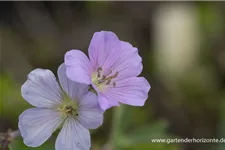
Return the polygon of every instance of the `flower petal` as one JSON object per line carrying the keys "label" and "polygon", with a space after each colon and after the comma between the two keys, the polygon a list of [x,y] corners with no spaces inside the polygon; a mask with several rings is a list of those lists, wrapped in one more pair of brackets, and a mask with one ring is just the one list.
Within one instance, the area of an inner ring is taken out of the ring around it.
{"label": "flower petal", "polygon": [[103,121],[103,115],[104,111],[100,108],[98,101],[97,95],[92,92],[88,92],[87,94],[83,96],[80,100],[80,103],[78,113],[79,115],[78,119],[81,124],[85,127],[91,129],[95,129],[102,125]]}
{"label": "flower petal", "polygon": [[109,88],[107,93],[106,93],[110,99],[110,101],[117,100],[122,103],[135,106],[143,106],[148,97],[148,93],[150,89],[150,85],[147,80],[143,77],[133,77],[121,80],[120,80],[116,82],[116,87],[111,87]]}
{"label": "flower petal", "polygon": [[35,69],[28,74],[28,78],[26,82],[22,85],[21,90],[22,95],[24,99],[30,103],[31,105],[42,108],[52,108],[56,105],[61,103],[62,96],[62,92],[59,85],[56,80],[55,76],[54,75],[50,70],[44,69]]}
{"label": "flower petal", "polygon": [[65,122],[65,123],[57,138],[55,148],[56,146],[56,150],[89,150],[91,146],[90,134],[88,130],[79,123],[79,122],[72,118],[68,118]]}
{"label": "flower petal", "polygon": [[110,68],[118,58],[120,55],[121,51],[120,42],[118,38],[113,32],[107,31],[103,31],[99,32],[95,32],[93,36],[88,50],[89,56],[92,66],[95,70],[92,71],[96,71],[100,66],[106,74],[106,72],[109,71]]}
{"label": "flower petal", "polygon": [[41,108],[30,108],[32,109],[28,109],[22,113],[19,117],[19,128],[25,144],[28,146],[35,147],[37,147],[44,143],[60,125],[64,120],[62,115],[61,117],[59,113],[60,112],[52,110]]}
{"label": "flower petal", "polygon": [[120,72],[119,73],[116,79],[123,79],[131,77],[135,77],[139,75],[141,72],[143,68],[142,62],[142,58],[139,56],[137,48],[133,47],[132,45],[127,42],[125,42],[121,41],[121,49],[122,51],[120,56],[116,62],[114,64],[112,68],[112,70]]}
{"label": "flower petal", "polygon": [[64,63],[60,65],[58,69],[58,75],[59,81],[63,89],[72,100],[79,99],[84,95],[87,93],[88,93],[89,86],[86,84],[79,83],[71,80],[67,77],[66,72],[66,68]]}
{"label": "flower petal", "polygon": [[109,97],[111,96],[106,94],[100,93],[98,95],[98,99],[100,106],[103,110],[106,110],[114,106],[119,106],[118,100],[113,98],[114,97]]}
{"label": "flower petal", "polygon": [[89,84],[91,83],[90,70],[90,63],[88,58],[82,51],[78,50],[69,50],[65,55],[65,59],[64,57],[66,68],[66,73],[69,78],[74,81],[82,83]]}

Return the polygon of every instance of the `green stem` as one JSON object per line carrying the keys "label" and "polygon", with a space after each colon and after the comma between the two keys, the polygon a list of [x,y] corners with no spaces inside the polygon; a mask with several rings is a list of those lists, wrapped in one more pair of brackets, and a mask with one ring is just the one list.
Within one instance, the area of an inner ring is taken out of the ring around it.
{"label": "green stem", "polygon": [[122,115],[124,111],[124,107],[125,106],[121,105],[120,106],[116,108],[116,106],[113,110],[113,116],[112,125],[111,132],[108,143],[110,148],[115,149],[115,148],[117,145],[118,136],[119,138],[122,134],[121,125]]}

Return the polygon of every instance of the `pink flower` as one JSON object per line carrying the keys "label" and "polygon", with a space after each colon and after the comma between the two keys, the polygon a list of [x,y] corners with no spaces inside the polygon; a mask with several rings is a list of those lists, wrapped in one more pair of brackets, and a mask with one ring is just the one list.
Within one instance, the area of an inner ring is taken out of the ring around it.
{"label": "pink flower", "polygon": [[143,77],[136,77],[141,73],[143,68],[142,63],[142,59],[138,53],[138,49],[134,47],[130,44],[124,41],[120,41],[116,35],[112,32],[106,31],[100,31],[102,32],[97,32],[93,35],[88,51],[89,55],[89,59],[84,53],[78,50],[72,50],[68,51],[65,55],[65,59],[66,71],[68,78],[74,81],[87,84],[91,84],[93,88],[97,91],[99,104],[103,110],[105,110],[113,106],[119,106],[119,102],[122,103],[135,106],[143,106],[148,97],[148,93],[150,89],[150,85],[147,80]]}

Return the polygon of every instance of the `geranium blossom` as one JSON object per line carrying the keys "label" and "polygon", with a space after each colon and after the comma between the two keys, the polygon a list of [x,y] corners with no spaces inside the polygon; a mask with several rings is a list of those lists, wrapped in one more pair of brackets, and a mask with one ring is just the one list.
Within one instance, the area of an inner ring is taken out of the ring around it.
{"label": "geranium blossom", "polygon": [[143,68],[142,64],[142,60],[138,53],[138,49],[134,47],[130,44],[126,42],[119,40],[117,36],[113,33],[108,31],[100,31],[102,32],[97,32],[93,35],[88,51],[89,59],[85,54],[79,50],[71,50],[66,53],[65,56],[66,73],[69,78],[74,81],[87,84],[91,84],[98,94],[98,98],[101,108],[105,110],[113,106],[118,106],[119,102],[122,103],[135,106],[143,106],[145,102],[148,97],[148,93],[150,89],[150,85],[147,80],[143,77],[136,77],[141,73]]}
{"label": "geranium blossom", "polygon": [[85,84],[77,83],[68,79],[66,75],[65,70],[64,63],[58,68],[58,73],[59,81],[63,90],[62,91],[54,75],[50,70],[44,69],[36,69],[29,73],[27,81],[23,85],[21,89],[23,98],[32,105],[38,108],[31,108],[24,111],[19,117],[19,128],[25,144],[32,147],[37,147],[44,143],[52,134],[55,130],[62,127],[62,128],[56,140],[55,146],[56,150],[89,150],[91,146],[90,134],[88,129],[94,129],[98,127],[102,124],[103,120],[103,112],[99,106],[97,99],[97,96],[93,93],[88,91],[89,87]]}

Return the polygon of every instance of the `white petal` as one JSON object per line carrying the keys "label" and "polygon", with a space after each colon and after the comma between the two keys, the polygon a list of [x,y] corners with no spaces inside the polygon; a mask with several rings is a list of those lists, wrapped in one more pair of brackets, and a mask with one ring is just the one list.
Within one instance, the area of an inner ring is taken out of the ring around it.
{"label": "white petal", "polygon": [[41,108],[52,108],[56,105],[61,103],[62,96],[62,92],[58,84],[54,75],[50,70],[44,69],[35,69],[29,73],[27,81],[22,85],[21,90],[22,95],[24,99],[28,101],[31,105]]}
{"label": "white petal", "polygon": [[103,121],[103,115],[104,111],[100,108],[97,96],[94,93],[90,92],[89,93],[83,96],[80,100],[80,106],[78,112],[78,119],[82,125],[86,127],[87,128],[91,129],[95,129],[101,125],[102,125]]}
{"label": "white petal", "polygon": [[51,109],[37,108],[30,108],[32,109],[28,109],[22,113],[19,117],[19,128],[25,144],[28,146],[35,147],[37,147],[44,143],[60,125],[64,120],[63,118],[58,111],[50,110]]}
{"label": "white petal", "polygon": [[56,146],[56,150],[89,150],[91,146],[90,134],[88,130],[79,123],[79,122],[72,118],[68,118],[65,122],[65,123],[57,138],[55,148]]}
{"label": "white petal", "polygon": [[88,92],[89,87],[88,85],[76,82],[69,79],[66,74],[66,68],[64,63],[60,65],[58,69],[58,75],[59,81],[63,89],[68,95],[72,100],[79,99]]}

